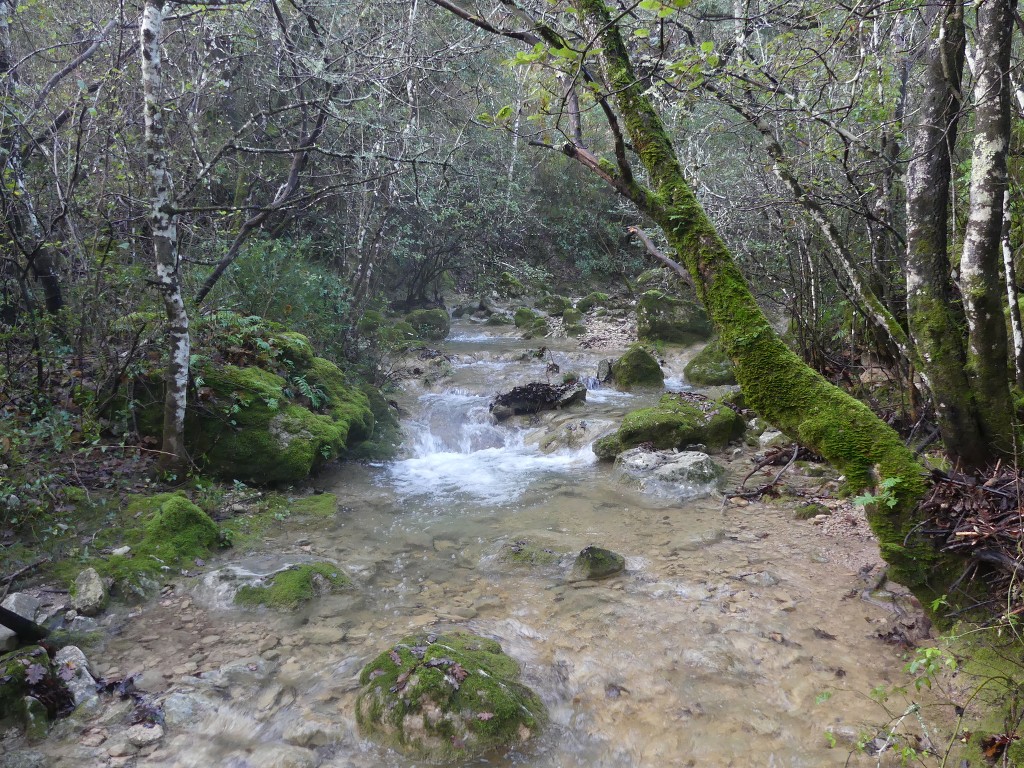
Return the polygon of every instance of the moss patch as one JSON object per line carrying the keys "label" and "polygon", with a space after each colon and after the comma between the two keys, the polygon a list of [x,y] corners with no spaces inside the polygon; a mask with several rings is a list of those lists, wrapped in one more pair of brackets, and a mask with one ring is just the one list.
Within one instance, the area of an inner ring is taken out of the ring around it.
{"label": "moss patch", "polygon": [[684,373],[688,381],[696,385],[706,386],[731,385],[736,385],[734,366],[718,339],[714,339],[705,346],[684,368]]}
{"label": "moss patch", "polygon": [[519,681],[519,664],[503,653],[498,642],[471,634],[455,632],[441,635],[421,634],[407,637],[366,665],[360,676],[362,688],[357,701],[357,721],[363,734],[415,758],[440,762],[471,757],[530,738],[547,719],[542,701]]}
{"label": "moss patch", "polygon": [[351,581],[337,566],[325,562],[293,566],[274,574],[268,578],[265,586],[242,586],[235,595],[235,603],[244,606],[264,606],[279,610],[294,610],[319,595],[338,592],[351,586]]}
{"label": "moss patch", "polygon": [[0,656],[0,721],[23,713],[23,699],[29,695],[43,704],[50,718],[69,712],[74,703],[66,686],[55,672],[52,662],[44,648],[35,644]]}
{"label": "moss patch", "polygon": [[654,289],[643,293],[638,299],[637,308],[638,335],[641,340],[688,344],[706,339],[711,336],[713,329],[707,314],[697,301],[671,294],[659,289]]}
{"label": "moss patch", "polygon": [[337,511],[338,502],[336,494],[327,493],[315,494],[295,499],[288,504],[293,513],[321,517],[333,517]]}
{"label": "moss patch", "polygon": [[499,555],[499,560],[503,562],[517,565],[540,566],[552,565],[558,562],[564,554],[548,548],[528,539],[521,539],[504,545]]}
{"label": "moss patch", "polygon": [[588,312],[596,306],[604,306],[610,299],[609,294],[598,292],[592,292],[578,301],[576,304],[576,308],[579,312],[584,313]]}
{"label": "moss patch", "polygon": [[432,341],[443,341],[448,335],[451,327],[450,318],[446,310],[440,308],[415,310],[407,314],[405,320],[415,331],[419,337]]}
{"label": "moss patch", "polygon": [[664,374],[654,356],[642,344],[634,344],[612,365],[612,378],[617,388],[624,390],[628,390],[634,387],[661,387],[664,383]]}
{"label": "moss patch", "polygon": [[552,294],[544,296],[537,300],[536,305],[537,307],[553,316],[562,316],[565,311],[572,308],[572,301],[561,295]]}
{"label": "moss patch", "polygon": [[507,271],[501,273],[498,279],[495,291],[499,297],[506,298],[521,298],[527,295],[528,291],[525,285],[509,272]]}

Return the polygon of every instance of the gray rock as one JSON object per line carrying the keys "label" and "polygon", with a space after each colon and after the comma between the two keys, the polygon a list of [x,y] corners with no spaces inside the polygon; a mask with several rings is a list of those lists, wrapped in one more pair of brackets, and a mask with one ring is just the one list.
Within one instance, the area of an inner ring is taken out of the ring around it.
{"label": "gray rock", "polygon": [[51,764],[46,756],[39,752],[32,750],[20,750],[5,755],[0,758],[0,768],[46,768]]}
{"label": "gray rock", "polygon": [[318,718],[308,711],[290,722],[284,729],[282,736],[285,741],[295,746],[309,748],[323,746],[338,741],[341,736],[340,728],[334,724]]}
{"label": "gray rock", "polygon": [[17,637],[13,631],[5,627],[0,626],[0,653],[5,653],[16,649],[18,644]]}
{"label": "gray rock", "polygon": [[22,701],[22,715],[25,734],[29,741],[35,743],[45,739],[48,731],[48,716],[46,708],[39,700],[31,696],[25,696]]}
{"label": "gray rock", "polygon": [[67,667],[72,670],[73,674],[66,682],[67,686],[71,693],[76,707],[84,706],[88,709],[96,708],[100,705],[95,681],[91,674],[88,660],[82,651],[74,646],[65,646],[55,655],[54,660],[57,665]]}
{"label": "gray rock", "polygon": [[214,710],[216,706],[216,702],[199,694],[182,692],[176,692],[168,695],[162,702],[165,724],[173,728],[191,726],[197,723],[208,713]]}
{"label": "gray rock", "polygon": [[0,605],[26,619],[32,621],[36,621],[36,615],[41,605],[40,601],[34,597],[26,593],[18,592],[9,595]]}
{"label": "gray rock", "polygon": [[130,553],[132,547],[125,545],[112,550],[111,554],[115,556],[124,556]]}
{"label": "gray rock", "polygon": [[791,445],[792,441],[782,433],[776,430],[765,430],[759,437],[758,444],[760,448],[781,447]]}
{"label": "gray rock", "polygon": [[75,592],[72,602],[73,609],[86,616],[94,616],[103,611],[107,604],[108,594],[106,586],[97,572],[94,568],[87,568],[80,573],[75,581]]}
{"label": "gray rock", "polygon": [[130,744],[138,748],[142,748],[154,744],[162,738],[164,734],[163,727],[158,724],[151,725],[141,724],[137,724],[130,727],[125,733],[125,737]]}
{"label": "gray rock", "polygon": [[652,451],[636,448],[624,452],[616,458],[616,465],[627,479],[636,485],[642,492],[678,499],[690,499],[708,495],[714,491],[726,472],[706,454],[698,451]]}

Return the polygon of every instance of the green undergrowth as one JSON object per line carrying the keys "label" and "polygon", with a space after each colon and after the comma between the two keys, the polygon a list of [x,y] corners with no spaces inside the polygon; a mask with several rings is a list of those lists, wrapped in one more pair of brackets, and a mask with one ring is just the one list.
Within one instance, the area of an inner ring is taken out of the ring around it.
{"label": "green undergrowth", "polygon": [[236,604],[249,607],[262,606],[279,610],[294,610],[320,594],[333,593],[351,587],[351,581],[337,566],[326,562],[320,562],[293,566],[274,574],[261,586],[244,586],[236,593],[235,600]]}

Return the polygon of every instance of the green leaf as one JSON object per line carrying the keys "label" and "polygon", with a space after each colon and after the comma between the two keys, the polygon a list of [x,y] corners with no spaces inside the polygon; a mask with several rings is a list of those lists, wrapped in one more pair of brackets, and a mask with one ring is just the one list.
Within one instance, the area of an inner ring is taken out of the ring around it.
{"label": "green leaf", "polygon": [[504,105],[498,112],[495,116],[494,119],[495,122],[502,122],[508,120],[512,115],[513,111],[511,105]]}
{"label": "green leaf", "polygon": [[705,41],[700,44],[700,50],[706,54],[711,53],[714,49],[714,41]]}

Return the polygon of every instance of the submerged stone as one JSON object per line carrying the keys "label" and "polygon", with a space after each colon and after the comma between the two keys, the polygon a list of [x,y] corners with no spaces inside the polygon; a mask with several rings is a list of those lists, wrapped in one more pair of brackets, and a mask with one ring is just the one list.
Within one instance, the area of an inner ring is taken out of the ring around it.
{"label": "submerged stone", "polygon": [[363,734],[412,757],[433,762],[460,760],[529,740],[546,720],[546,711],[538,696],[519,681],[519,666],[496,641],[466,633],[454,632],[440,635],[422,634],[407,637],[369,663],[359,676],[362,688],[356,703],[356,719]]}
{"label": "submerged stone", "polygon": [[588,546],[579,553],[573,566],[572,578],[582,580],[596,580],[610,577],[623,571],[625,567],[625,558],[621,555],[609,550],[594,546]]}
{"label": "submerged stone", "polygon": [[520,539],[504,545],[499,555],[499,559],[503,562],[519,565],[541,566],[552,565],[558,562],[563,554],[530,539]]}
{"label": "submerged stone", "polygon": [[249,585],[241,587],[236,594],[234,600],[238,605],[253,606],[261,605],[280,610],[293,610],[320,595],[338,592],[351,586],[351,582],[341,569],[332,563],[321,562],[293,566],[273,574],[267,579],[264,585]]}

